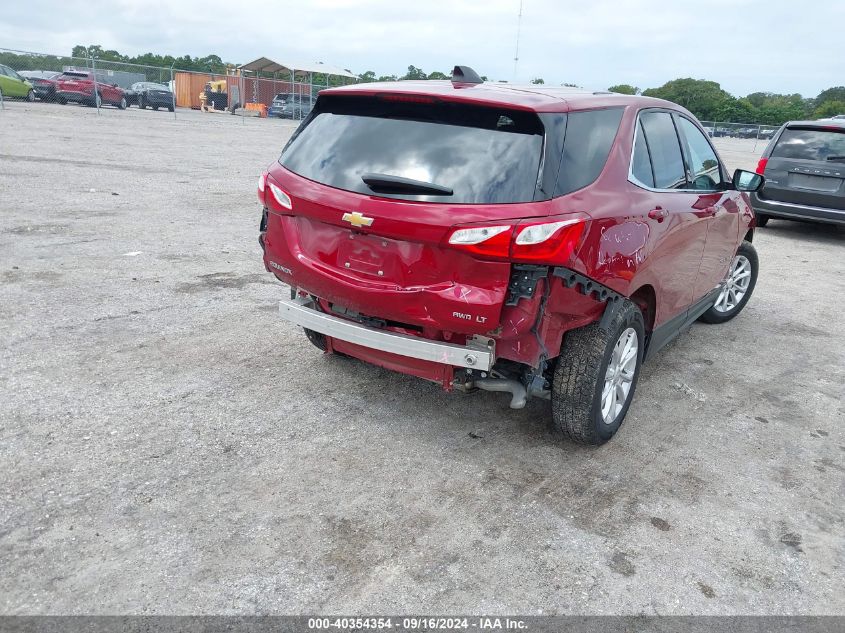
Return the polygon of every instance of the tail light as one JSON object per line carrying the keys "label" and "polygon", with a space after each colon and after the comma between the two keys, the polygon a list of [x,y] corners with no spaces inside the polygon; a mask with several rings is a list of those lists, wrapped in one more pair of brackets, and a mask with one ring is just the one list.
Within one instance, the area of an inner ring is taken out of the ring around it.
{"label": "tail light", "polygon": [[764,157],[759,160],[756,170],[756,173],[760,175],[764,175],[766,167],[769,159]]}
{"label": "tail light", "polygon": [[267,173],[265,171],[260,177],[258,183],[257,194],[260,202],[264,205],[265,199],[265,193],[267,177]]}
{"label": "tail light", "polygon": [[459,227],[449,235],[448,243],[452,246],[479,256],[525,262],[561,264],[569,260],[581,240],[586,224],[586,217],[570,216],[565,219],[552,221],[544,220],[521,221],[516,224],[487,226]]}
{"label": "tail light", "polygon": [[280,207],[287,210],[292,210],[292,202],[289,195],[272,182],[268,182],[266,186],[270,189],[271,196]]}
{"label": "tail light", "polygon": [[448,243],[474,254],[479,255],[506,258],[508,257],[513,225],[499,225],[493,226],[459,228],[450,235]]}
{"label": "tail light", "polygon": [[510,255],[511,259],[522,261],[558,263],[563,263],[569,260],[576,248],[584,232],[585,222],[584,218],[570,218],[562,221],[526,224],[522,223],[517,228]]}

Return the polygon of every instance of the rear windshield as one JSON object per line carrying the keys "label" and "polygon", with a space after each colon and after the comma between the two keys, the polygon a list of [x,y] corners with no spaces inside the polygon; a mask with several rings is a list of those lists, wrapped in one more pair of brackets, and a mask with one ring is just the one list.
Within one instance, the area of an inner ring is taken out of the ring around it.
{"label": "rear windshield", "polygon": [[[543,126],[535,113],[445,102],[421,103],[372,98],[340,96],[321,100],[317,114],[298,133],[283,152],[279,162],[289,170],[311,180],[344,190],[385,197],[448,203],[484,204],[525,202],[534,199],[543,146]],[[374,175],[407,179],[453,193],[439,195],[376,192],[361,179],[363,175]]]}
{"label": "rear windshield", "polygon": [[[840,160],[845,156],[845,129],[839,131],[835,130],[811,128],[787,128],[782,134],[772,152],[771,157],[778,158],[813,160],[817,161]],[[831,157],[839,157],[835,159]]]}
{"label": "rear windshield", "polygon": [[72,79],[76,80],[77,79],[86,79],[91,77],[88,73],[78,72],[66,72],[61,75],[61,78]]}

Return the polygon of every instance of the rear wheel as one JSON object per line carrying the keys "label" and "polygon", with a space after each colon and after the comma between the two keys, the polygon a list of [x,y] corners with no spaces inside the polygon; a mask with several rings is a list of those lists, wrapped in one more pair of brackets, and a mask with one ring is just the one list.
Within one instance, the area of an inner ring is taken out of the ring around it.
{"label": "rear wheel", "polygon": [[26,97],[26,100],[30,102],[34,102],[35,100],[35,94],[33,90],[29,90]]}
{"label": "rear wheel", "polygon": [[744,241],[740,246],[736,255],[733,259],[722,291],[713,306],[700,317],[701,321],[714,324],[726,322],[740,313],[750,298],[756,285],[759,263],[756,251],[750,242]]}
{"label": "rear wheel", "polygon": [[567,332],[552,380],[552,419],[555,427],[576,442],[595,445],[603,444],[617,432],[627,414],[637,383],[643,358],[645,338],[643,317],[636,305],[626,299],[606,330],[602,329],[598,323]]}
{"label": "rear wheel", "polygon": [[756,214],[756,226],[760,227],[764,227],[768,224],[770,217],[766,215],[762,214]]}
{"label": "rear wheel", "polygon": [[175,106],[171,105],[167,107],[169,112],[174,112],[174,107]]}
{"label": "rear wheel", "polygon": [[118,104],[118,108],[122,110],[126,109],[127,107],[127,102],[125,97],[121,97],[121,99]]}
{"label": "rear wheel", "polygon": [[138,99],[138,105],[140,109],[146,109],[146,104],[144,101],[142,96],[139,96]]}

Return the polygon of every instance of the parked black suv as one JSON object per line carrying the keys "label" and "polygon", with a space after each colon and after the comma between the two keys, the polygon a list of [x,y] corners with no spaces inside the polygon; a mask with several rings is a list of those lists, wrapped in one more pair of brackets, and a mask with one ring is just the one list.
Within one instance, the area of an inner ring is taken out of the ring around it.
{"label": "parked black suv", "polygon": [[845,224],[845,120],[824,120],[820,121],[797,121],[784,124],[767,147],[758,165],[757,172],[765,177],[765,184],[761,191],[749,194],[757,217],[757,226],[765,226],[770,217],[840,224]]}

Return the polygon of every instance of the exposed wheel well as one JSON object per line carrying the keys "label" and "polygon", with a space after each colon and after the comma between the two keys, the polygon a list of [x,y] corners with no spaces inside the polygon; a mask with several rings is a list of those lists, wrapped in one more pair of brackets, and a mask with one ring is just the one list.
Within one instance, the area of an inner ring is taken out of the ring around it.
{"label": "exposed wheel well", "polygon": [[646,284],[637,289],[630,297],[631,301],[636,304],[642,313],[646,332],[648,333],[652,331],[655,320],[656,310],[656,294],[654,288],[650,285]]}
{"label": "exposed wheel well", "polygon": [[754,229],[752,228],[747,231],[747,232],[744,237],[744,241],[753,242]]}

